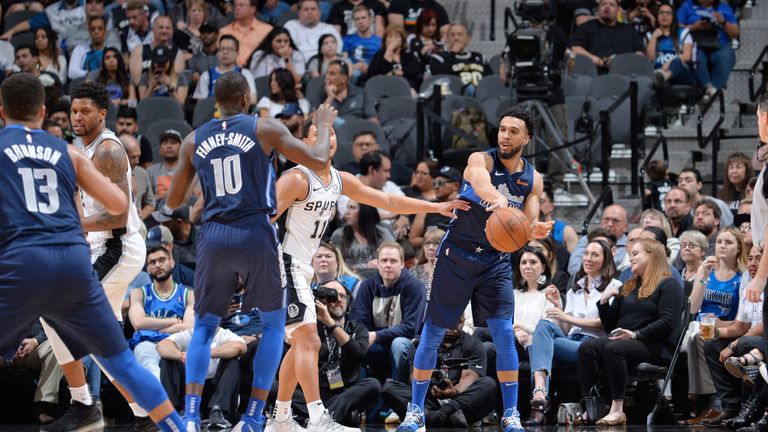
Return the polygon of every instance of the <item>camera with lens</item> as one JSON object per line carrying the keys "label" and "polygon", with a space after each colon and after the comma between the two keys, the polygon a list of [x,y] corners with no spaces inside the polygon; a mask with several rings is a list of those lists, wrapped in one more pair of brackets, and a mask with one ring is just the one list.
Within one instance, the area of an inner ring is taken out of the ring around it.
{"label": "camera with lens", "polygon": [[313,292],[316,299],[321,301],[325,303],[333,303],[337,301],[339,297],[338,295],[338,291],[332,288],[322,287],[322,286],[316,288]]}
{"label": "camera with lens", "polygon": [[452,369],[464,370],[469,366],[466,358],[449,358],[447,354],[438,354],[437,366],[433,371],[431,377],[431,384],[441,389],[446,387],[445,381],[449,376],[449,371]]}

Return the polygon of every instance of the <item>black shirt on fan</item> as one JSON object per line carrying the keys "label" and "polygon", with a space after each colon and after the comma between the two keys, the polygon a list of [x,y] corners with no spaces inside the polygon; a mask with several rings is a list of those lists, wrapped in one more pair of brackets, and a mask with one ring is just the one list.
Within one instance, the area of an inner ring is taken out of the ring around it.
{"label": "black shirt on fan", "polygon": [[438,29],[450,23],[447,12],[444,7],[434,0],[393,0],[389,5],[388,13],[404,15],[404,24],[406,31],[410,33],[415,31],[416,21],[424,9],[431,9],[436,11],[438,16]]}
{"label": "black shirt on fan", "polygon": [[476,86],[484,76],[492,74],[491,70],[480,53],[468,51],[461,53],[445,52],[434,54],[429,58],[429,71],[432,76],[439,75],[454,75],[459,77],[464,85],[471,84]]}
{"label": "black shirt on fan", "polygon": [[[352,16],[354,6],[348,0],[342,0],[332,5],[329,15],[328,23],[334,25],[339,25],[341,29],[340,33],[342,37],[349,34],[356,34],[357,32]],[[386,8],[377,0],[363,0],[362,4],[368,6],[372,12],[372,25],[375,25],[375,20],[376,16],[382,16],[386,23],[387,12]]]}

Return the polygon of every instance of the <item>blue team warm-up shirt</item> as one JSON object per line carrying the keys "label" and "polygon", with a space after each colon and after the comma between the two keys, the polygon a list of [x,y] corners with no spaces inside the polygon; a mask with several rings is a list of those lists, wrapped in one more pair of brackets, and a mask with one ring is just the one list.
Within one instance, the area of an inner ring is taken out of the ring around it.
{"label": "blue team warm-up shirt", "polygon": [[[469,201],[471,206],[467,212],[457,210],[457,218],[451,220],[445,238],[449,241],[458,240],[463,243],[478,244],[488,248],[492,248],[485,235],[485,225],[492,212],[485,211],[489,204],[478,197],[470,183],[463,181],[460,187],[459,199]],[[506,197],[510,205],[518,209],[522,209],[525,200],[533,188],[534,176],[535,171],[533,166],[523,158],[524,167],[522,171],[514,173],[509,172],[499,159],[497,149],[491,149],[486,152],[493,158],[493,168],[489,174],[492,184],[500,193]]]}
{"label": "blue team warm-up shirt", "polygon": [[274,215],[276,208],[274,158],[274,150],[267,156],[263,151],[260,145],[255,139],[257,117],[241,114],[227,119],[211,120],[195,131],[195,151],[193,162],[201,182],[205,203],[202,222],[215,221],[226,223],[259,213]]}
{"label": "blue team warm-up shirt", "polygon": [[[190,291],[181,284],[176,283],[173,290],[167,298],[162,298],[154,288],[154,284],[151,283],[139,288],[142,292],[143,296],[143,305],[146,316],[159,319],[166,318],[176,318],[183,319],[187,304],[187,298]],[[158,342],[168,337],[169,333],[163,333],[157,330],[136,330],[129,344],[132,349],[142,341]]]}
{"label": "blue team warm-up shirt", "polygon": [[8,126],[0,131],[0,190],[2,194],[0,201],[0,252],[27,246],[45,246],[86,244],[80,228],[80,218],[73,200],[76,189],[76,172],[67,152],[67,143],[41,130],[24,128],[20,126]]}

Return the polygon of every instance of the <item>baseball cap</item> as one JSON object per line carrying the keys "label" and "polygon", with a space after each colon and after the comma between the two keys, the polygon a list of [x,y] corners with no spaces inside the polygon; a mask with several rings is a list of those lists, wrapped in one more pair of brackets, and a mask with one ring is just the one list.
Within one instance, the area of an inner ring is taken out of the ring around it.
{"label": "baseball cap", "polygon": [[171,54],[171,50],[167,46],[163,45],[159,45],[153,49],[151,56],[152,63],[167,63],[172,61]]}
{"label": "baseball cap", "polygon": [[161,246],[162,244],[169,243],[173,242],[174,239],[170,229],[162,225],[158,225],[148,230],[146,238],[146,246],[148,249],[154,247]]}
{"label": "baseball cap", "polygon": [[750,223],[751,221],[751,214],[739,213],[741,214],[736,214],[733,219],[733,224],[735,227],[739,227],[744,223]]}
{"label": "baseball cap", "polygon": [[162,133],[160,134],[159,139],[160,143],[166,139],[171,138],[175,139],[180,142],[182,141],[182,137],[180,132],[178,130],[174,129],[167,129]]}
{"label": "baseball cap", "polygon": [[433,173],[432,178],[443,177],[448,179],[451,181],[459,182],[460,183],[463,179],[461,172],[454,168],[449,166],[444,166],[438,171]]}
{"label": "baseball cap", "polygon": [[199,32],[202,33],[209,33],[218,32],[219,28],[216,22],[210,21],[205,21],[199,28]]}
{"label": "baseball cap", "polygon": [[281,112],[276,115],[275,118],[288,118],[294,115],[302,115],[304,114],[300,107],[298,103],[292,102],[285,104]]}
{"label": "baseball cap", "polygon": [[182,205],[182,206],[174,210],[170,216],[162,215],[161,211],[157,210],[152,213],[152,217],[158,222],[163,223],[175,219],[189,220],[189,205]]}

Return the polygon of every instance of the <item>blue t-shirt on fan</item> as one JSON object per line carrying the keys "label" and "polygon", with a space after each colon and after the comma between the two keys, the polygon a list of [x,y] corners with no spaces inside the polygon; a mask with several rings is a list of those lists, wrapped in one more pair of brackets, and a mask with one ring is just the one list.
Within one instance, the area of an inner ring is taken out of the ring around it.
{"label": "blue t-shirt on fan", "polygon": [[382,42],[381,38],[377,35],[374,34],[366,39],[357,34],[350,35],[344,36],[343,41],[344,50],[346,51],[351,62],[355,64],[361,62],[368,64],[369,65],[377,51],[381,48]]}
{"label": "blue t-shirt on fan", "polygon": [[671,36],[662,36],[657,41],[656,50],[655,69],[660,69],[662,65],[671,61],[679,57],[683,50],[684,44],[693,44],[693,39],[688,29],[680,28],[678,32],[677,50]]}
{"label": "blue t-shirt on fan", "polygon": [[699,313],[699,317],[709,313],[713,314],[723,321],[730,321],[735,319],[738,308],[739,300],[739,290],[742,272],[737,272],[730,280],[724,281],[717,280],[714,271],[710,273],[708,285],[705,288],[703,301]]}

